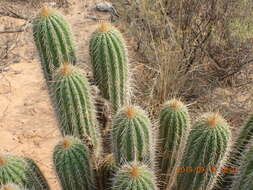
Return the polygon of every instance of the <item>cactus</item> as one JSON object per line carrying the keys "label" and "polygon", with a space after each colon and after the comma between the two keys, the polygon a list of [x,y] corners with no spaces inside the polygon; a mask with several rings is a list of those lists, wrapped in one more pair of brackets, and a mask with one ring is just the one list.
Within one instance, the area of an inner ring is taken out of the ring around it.
{"label": "cactus", "polygon": [[151,131],[151,123],[149,119],[143,110],[138,107],[134,106],[126,106],[121,109],[115,116],[112,122],[112,140],[113,152],[116,162],[118,166],[127,161],[141,161],[148,162],[153,167],[153,157],[151,148],[153,143]]}
{"label": "cactus", "polygon": [[[226,167],[238,167],[242,157],[242,153],[245,152],[245,151],[249,144],[251,144],[251,143],[253,139],[253,113],[245,125],[241,130],[238,137],[235,142],[235,143],[232,148],[231,153],[229,156],[229,158],[226,164]],[[224,174],[221,181],[219,185],[224,189],[228,188],[232,185],[234,173],[224,173]]]}
{"label": "cactus", "polygon": [[95,110],[93,103],[93,100],[91,96],[90,87],[86,78],[84,74],[83,74],[71,64],[62,64],[54,76],[54,83],[52,84],[52,88],[55,96],[54,101],[57,114],[60,125],[60,129],[63,136],[70,135],[78,137],[87,141],[90,146],[91,150],[97,154],[99,153],[100,145],[100,137],[98,129],[98,123],[96,119]]}
{"label": "cactus", "polygon": [[212,189],[222,168],[221,169],[222,165],[226,158],[227,153],[230,145],[231,137],[231,133],[229,127],[227,123],[219,114],[215,113],[208,113],[203,115],[199,121],[197,121],[190,132],[182,159],[180,167],[177,172],[180,172],[177,177],[177,184],[176,188],[182,190],[201,190],[203,189],[208,190]]}
{"label": "cactus", "polygon": [[243,160],[239,169],[239,173],[237,173],[235,179],[234,177],[233,182],[232,189],[230,190],[253,190],[253,146],[251,146],[246,154],[245,158]]}
{"label": "cactus", "polygon": [[139,163],[133,162],[122,166],[116,174],[113,185],[113,190],[156,190],[157,188],[155,182],[155,178],[153,173],[149,168],[148,166]]}
{"label": "cactus", "polygon": [[95,182],[92,166],[91,159],[88,147],[82,143],[79,139],[74,137],[67,136],[55,147],[53,157],[56,172],[59,177],[61,185],[63,190],[91,190],[95,189]]}
{"label": "cactus", "polygon": [[36,18],[33,21],[33,30],[34,40],[41,59],[41,65],[47,82],[52,81],[52,75],[55,69],[59,67],[63,62],[69,62],[75,64],[76,62],[76,57],[74,48],[74,44],[68,23],[67,23],[62,15],[58,12],[50,8],[43,8]]}
{"label": "cactus", "polygon": [[175,99],[173,99],[165,103],[160,113],[160,119],[159,142],[160,140],[159,147],[159,156],[160,156],[159,160],[161,171],[163,175],[171,175],[176,163],[182,155],[182,151],[179,151],[184,149],[185,144],[189,130],[189,116],[187,107],[180,101]]}
{"label": "cactus", "polygon": [[24,190],[24,189],[13,183],[10,183],[0,186],[0,190]]}
{"label": "cactus", "polygon": [[101,189],[103,189],[107,190],[111,189],[112,184],[112,180],[117,168],[116,167],[115,158],[114,160],[113,154],[108,154],[104,159],[99,165],[98,175],[100,182]]}
{"label": "cactus", "polygon": [[100,90],[104,98],[108,100],[112,103],[112,108],[114,113],[128,101],[128,68],[127,51],[125,43],[122,36],[118,30],[107,23],[102,23],[100,27],[92,34],[90,41],[90,52],[91,62],[95,79]]}
{"label": "cactus", "polygon": [[[0,157],[0,184],[15,183],[23,187],[28,187],[29,189],[44,190],[49,190],[49,187],[43,175],[35,163],[30,159],[17,156],[8,154],[1,154]],[[34,168],[36,168],[36,172],[35,170]]]}

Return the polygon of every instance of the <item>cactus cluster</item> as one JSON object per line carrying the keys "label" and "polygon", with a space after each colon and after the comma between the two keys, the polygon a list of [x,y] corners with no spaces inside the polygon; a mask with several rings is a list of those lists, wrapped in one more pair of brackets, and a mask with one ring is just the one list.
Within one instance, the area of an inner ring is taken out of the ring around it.
{"label": "cactus cluster", "polygon": [[[91,87],[84,73],[75,66],[76,58],[72,36],[68,23],[58,12],[52,9],[44,8],[33,21],[34,38],[41,60],[41,65],[46,79],[52,102],[58,118],[62,139],[54,148],[52,157],[54,168],[62,190],[209,190],[217,188],[216,184],[225,184],[220,178],[223,167],[228,165],[232,161],[240,167],[239,174],[232,176],[236,179],[231,190],[251,190],[253,177],[253,150],[252,146],[253,124],[253,115],[242,130],[235,144],[231,146],[231,132],[228,123],[217,113],[208,113],[201,115],[200,119],[190,126],[190,118],[187,107],[180,100],[174,99],[170,100],[164,104],[160,112],[158,127],[151,122],[147,113],[141,108],[130,103],[129,91],[129,77],[127,51],[123,37],[117,29],[106,23],[102,23],[91,36],[89,48],[94,79],[99,88],[102,96],[110,102],[112,119],[109,123],[111,127],[106,128],[110,134],[109,143],[101,140],[101,131],[96,116],[96,109],[91,91]],[[33,160],[29,158],[7,154],[0,154],[0,190],[51,190],[42,172]],[[230,159],[226,160],[231,151]],[[247,153],[244,151],[251,147]]]}

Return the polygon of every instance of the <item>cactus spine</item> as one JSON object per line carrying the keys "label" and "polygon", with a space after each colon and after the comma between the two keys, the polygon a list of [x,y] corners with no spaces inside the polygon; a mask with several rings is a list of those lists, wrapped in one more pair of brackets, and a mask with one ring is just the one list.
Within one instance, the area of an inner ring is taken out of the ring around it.
{"label": "cactus spine", "polygon": [[233,179],[234,184],[233,182],[232,190],[253,190],[253,146],[251,146],[242,162],[241,161],[241,165],[239,169],[239,173],[238,173],[236,178]]}
{"label": "cactus spine", "polygon": [[[231,133],[228,125],[226,121],[220,116],[216,113],[208,113],[203,115],[199,121],[195,123],[190,133],[185,149],[181,163],[180,168],[178,168],[178,172],[180,172],[177,177],[177,189],[184,190],[201,190],[203,189],[208,190],[212,189],[216,181],[218,175],[221,169],[222,164],[226,158],[231,139]],[[180,170],[183,168],[185,170]]]}
{"label": "cactus spine", "polygon": [[156,190],[157,188],[155,184],[155,178],[153,172],[145,165],[139,163],[133,162],[135,163],[129,163],[123,166],[119,170],[116,175],[114,179],[113,188],[111,189],[116,190],[128,190],[126,189],[133,190]]}
{"label": "cactus spine", "polygon": [[151,166],[153,165],[152,150],[151,151],[152,145],[151,122],[144,111],[138,107],[134,106],[126,106],[121,109],[115,116],[112,122],[112,140],[113,152],[117,165],[120,165],[126,161],[141,161],[148,162]]}
{"label": "cactus spine", "polygon": [[100,143],[100,136],[98,130],[98,123],[95,114],[95,110],[92,99],[89,84],[85,76],[77,69],[73,65],[69,64],[63,64],[57,71],[54,77],[54,83],[52,84],[52,88],[54,91],[55,98],[54,100],[59,122],[60,122],[60,129],[63,136],[67,135],[71,135],[87,140],[90,147],[96,154],[99,153]]}
{"label": "cactus spine", "polygon": [[43,8],[36,18],[33,21],[33,33],[36,46],[40,56],[41,61],[41,65],[47,82],[52,80],[52,74],[54,70],[60,66],[63,62],[69,62],[75,64],[76,58],[74,47],[74,43],[72,37],[69,26],[68,24],[60,13],[52,9],[48,8]]}
{"label": "cactus spine", "polygon": [[55,147],[53,157],[55,168],[60,180],[61,185],[63,190],[91,190],[95,189],[94,175],[93,173],[91,159],[88,147],[82,143],[78,138],[67,136]]}
{"label": "cactus spine", "polygon": [[122,36],[118,30],[107,23],[102,23],[100,27],[93,33],[90,42],[90,52],[91,62],[95,79],[99,88],[101,91],[102,95],[112,103],[112,107],[115,112],[122,106],[127,102],[128,92],[128,68],[127,51],[125,43]]}
{"label": "cactus spine", "polygon": [[184,149],[185,144],[186,140],[189,130],[189,116],[187,107],[180,101],[175,99],[173,99],[165,103],[160,113],[160,121],[159,140],[160,142],[159,147],[160,165],[161,171],[163,175],[171,175],[172,172],[177,161],[178,161],[182,154],[183,153],[179,151]]}
{"label": "cactus spine", "polygon": [[[31,189],[42,190],[49,190],[49,187],[43,175],[35,163],[30,159],[25,158],[13,155],[5,154],[1,154],[0,157],[0,184],[15,183],[23,187],[27,187]],[[36,168],[36,171],[33,169]]]}
{"label": "cactus spine", "polygon": [[0,186],[0,190],[24,190],[22,187],[22,189],[17,185],[13,183],[10,183]]}

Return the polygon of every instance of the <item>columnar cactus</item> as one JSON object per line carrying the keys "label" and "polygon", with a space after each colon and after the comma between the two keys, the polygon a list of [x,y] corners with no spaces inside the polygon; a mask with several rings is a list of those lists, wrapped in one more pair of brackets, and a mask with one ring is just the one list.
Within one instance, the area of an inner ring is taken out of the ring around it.
{"label": "columnar cactus", "polygon": [[[242,153],[244,153],[249,144],[252,142],[253,138],[253,113],[245,125],[241,130],[238,137],[235,142],[235,143],[232,148],[231,153],[229,156],[229,158],[226,164],[226,167],[239,167],[239,163],[241,162],[242,157]],[[222,178],[220,186],[224,189],[228,188],[232,185],[234,173],[224,173],[223,177]]]}
{"label": "columnar cactus", "polygon": [[232,190],[253,190],[253,146],[251,146],[245,157],[241,163],[241,165],[239,169],[239,173],[236,173],[237,176],[233,179],[233,183]]}
{"label": "columnar cactus", "polygon": [[112,103],[112,107],[115,112],[128,101],[128,70],[127,49],[124,41],[122,36],[118,30],[107,23],[102,23],[100,27],[93,33],[90,42],[90,52],[91,62],[95,79],[100,90],[104,98],[108,99]]}
{"label": "columnar cactus", "polygon": [[0,190],[24,190],[24,189],[13,183],[10,183],[0,186]]}
{"label": "columnar cactus", "polygon": [[[23,187],[25,187],[38,190],[49,190],[49,187],[43,175],[35,163],[29,159],[13,155],[7,154],[1,154],[0,157],[0,184],[15,183]],[[36,168],[36,172],[35,170],[34,168]]]}
{"label": "columnar cactus", "polygon": [[218,175],[222,168],[221,168],[223,163],[226,158],[231,139],[231,133],[228,125],[226,121],[220,116],[216,113],[208,113],[202,116],[200,120],[196,122],[191,131],[188,139],[182,159],[180,167],[177,168],[179,173],[177,177],[177,181],[176,188],[182,190],[208,190],[212,189],[216,181]]}
{"label": "columnar cactus", "polygon": [[162,109],[160,113],[160,117],[159,138],[159,162],[162,174],[165,175],[170,175],[172,172],[176,162],[180,159],[183,151],[179,151],[184,149],[185,144],[189,130],[189,120],[190,120],[187,107],[180,101],[175,99],[172,99],[164,104]]}
{"label": "columnar cactus", "polygon": [[98,175],[100,182],[101,189],[103,189],[107,190],[111,189],[112,185],[112,180],[117,168],[116,165],[115,160],[113,156],[113,154],[108,154],[99,165],[98,174]]}
{"label": "columnar cactus", "polygon": [[44,75],[47,81],[52,80],[52,74],[54,70],[60,66],[63,62],[69,62],[75,64],[76,60],[76,57],[74,48],[74,44],[68,23],[67,23],[62,15],[58,12],[50,8],[43,8],[36,18],[33,21],[33,30],[35,43],[40,56],[42,69],[43,69]]}
{"label": "columnar cactus", "polygon": [[96,119],[95,113],[95,109],[93,104],[93,100],[91,96],[90,87],[86,78],[84,74],[73,66],[73,65],[65,63],[66,64],[61,65],[54,76],[54,81],[52,84],[52,88],[54,96],[54,102],[58,117],[60,125],[60,129],[63,136],[70,135],[78,137],[82,139],[86,140],[92,150],[97,154],[99,153],[100,143],[100,137],[98,129],[98,123]]}
{"label": "columnar cactus", "polygon": [[88,147],[82,143],[79,139],[74,137],[66,136],[54,149],[53,159],[55,167],[55,169],[60,180],[61,185],[63,190],[95,190],[95,182],[91,160],[91,156],[90,156]]}
{"label": "columnar cactus", "polygon": [[112,140],[113,152],[116,162],[118,166],[122,164],[126,161],[143,161],[149,163],[151,167],[153,164],[153,157],[151,147],[152,149],[153,143],[151,129],[151,123],[149,119],[144,111],[138,107],[134,106],[126,106],[121,109],[115,116],[112,122]]}
{"label": "columnar cactus", "polygon": [[113,190],[156,190],[157,188],[155,182],[155,178],[153,173],[148,166],[139,163],[133,162],[122,166],[116,174],[113,185]]}

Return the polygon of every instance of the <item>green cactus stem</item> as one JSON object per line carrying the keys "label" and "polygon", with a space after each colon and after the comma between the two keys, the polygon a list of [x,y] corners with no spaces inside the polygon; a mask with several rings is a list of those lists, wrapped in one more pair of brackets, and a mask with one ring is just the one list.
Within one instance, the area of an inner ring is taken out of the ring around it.
{"label": "green cactus stem", "polygon": [[126,161],[141,161],[149,163],[150,166],[153,166],[153,157],[152,153],[153,143],[151,128],[152,126],[150,121],[145,112],[141,108],[134,106],[126,106],[121,109],[115,116],[112,122],[112,142],[113,152],[116,162],[118,166],[122,164]]}
{"label": "green cactus stem", "polygon": [[53,157],[55,169],[60,180],[61,185],[63,190],[95,190],[95,182],[93,170],[91,161],[92,161],[89,151],[88,147],[82,143],[79,139],[74,137],[67,136],[55,147]]}
{"label": "green cactus stem", "polygon": [[219,114],[215,113],[208,113],[203,115],[200,120],[196,122],[191,131],[189,135],[181,163],[178,169],[178,173],[177,180],[176,189],[185,190],[211,190],[215,184],[220,173],[224,162],[226,158],[227,154],[231,141],[231,132],[227,123]]}
{"label": "green cactus stem", "polygon": [[[164,104],[162,109],[160,113],[159,139],[159,160],[160,168],[164,179],[166,175],[170,176],[172,172],[175,167],[176,162],[181,158],[183,152],[184,148],[186,142],[190,127],[189,128],[190,119],[187,107],[180,101],[175,99],[172,99]],[[168,180],[170,179],[165,179]]]}
{"label": "green cactus stem", "polygon": [[235,178],[233,178],[233,182],[232,189],[230,190],[253,190],[253,147],[252,145],[244,157],[243,162],[242,160],[241,165],[239,169],[239,173],[236,173]]}
{"label": "green cactus stem", "polygon": [[27,187],[28,189],[45,190],[50,190],[49,186],[42,173],[34,161],[28,158],[25,158],[9,154],[0,154],[0,184],[15,183],[20,186],[23,187]]}
{"label": "green cactus stem", "polygon": [[128,73],[128,68],[127,49],[124,40],[122,36],[118,30],[107,23],[102,23],[100,27],[92,34],[90,41],[90,52],[91,62],[95,79],[98,86],[104,98],[105,98],[111,102],[114,113],[115,112],[124,105],[128,102],[128,96],[129,88],[128,82],[129,78]]}
{"label": "green cactus stem", "polygon": [[62,64],[65,62],[69,62],[75,65],[76,59],[74,44],[70,30],[70,28],[67,22],[63,16],[58,12],[50,8],[43,8],[37,16],[33,21],[33,34],[35,43],[40,56],[41,64],[45,77],[47,81],[51,81],[54,70],[58,68]]}
{"label": "green cactus stem", "polygon": [[54,96],[54,103],[58,117],[61,132],[63,136],[69,135],[77,137],[85,140],[89,146],[89,147],[96,155],[99,153],[100,145],[100,135],[98,129],[98,123],[96,117],[95,110],[89,84],[84,74],[72,65],[68,63],[61,65],[54,76],[54,81],[52,85],[52,88]]}

